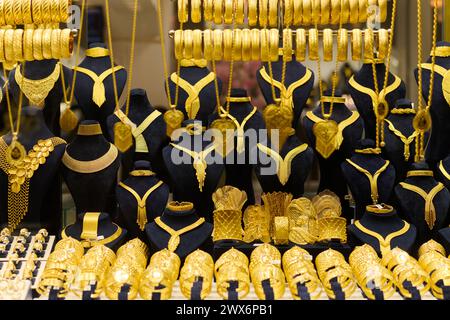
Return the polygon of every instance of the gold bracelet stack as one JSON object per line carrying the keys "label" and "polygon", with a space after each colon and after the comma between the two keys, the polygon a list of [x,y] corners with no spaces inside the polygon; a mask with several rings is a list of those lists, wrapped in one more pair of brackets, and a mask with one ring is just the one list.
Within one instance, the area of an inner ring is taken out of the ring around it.
{"label": "gold bracelet stack", "polygon": [[255,205],[247,207],[244,213],[244,224],[245,228],[244,235],[244,241],[248,243],[259,241],[266,243],[268,243],[271,241],[270,232],[270,216],[269,212],[265,210],[264,206],[257,206]]}
{"label": "gold bracelet stack", "polygon": [[[212,284],[214,273],[214,262],[212,257],[207,253],[201,250],[197,250],[187,256],[184,264],[180,272],[180,280],[179,278],[181,293],[188,299],[192,299],[199,298],[203,300],[210,294],[212,288]],[[191,297],[193,286],[200,280],[201,286],[199,294],[199,297]]]}
{"label": "gold bracelet stack", "polygon": [[237,294],[238,300],[245,298],[249,292],[250,288],[250,280],[249,261],[246,255],[233,248],[222,254],[215,264],[215,274],[217,290],[218,294],[224,299],[228,301],[229,297],[230,287],[233,287]]}
{"label": "gold bracelet stack", "polygon": [[73,2],[70,0],[2,0],[3,10],[0,10],[0,26],[11,25],[24,25],[35,24],[35,25],[51,23],[66,23],[69,16],[69,7]]}
{"label": "gold bracelet stack", "polygon": [[295,300],[302,300],[302,297],[298,289],[299,285],[300,285],[306,288],[311,300],[317,299],[321,296],[323,289],[322,285],[319,279],[313,263],[313,257],[305,250],[298,247],[294,247],[284,253],[282,260],[283,268],[285,273],[287,282],[292,295]]}
{"label": "gold bracelet stack", "polygon": [[293,198],[292,194],[280,192],[273,192],[271,193],[264,193],[261,197],[264,203],[265,208],[269,212],[271,225],[270,228],[270,233],[273,238],[275,234],[275,217],[285,217],[287,214],[287,209]]}
{"label": "gold bracelet stack", "polygon": [[318,240],[318,234],[317,215],[315,209],[312,204],[310,200],[306,198],[299,198],[292,201],[288,207],[288,211],[287,215],[289,219],[289,224],[290,228],[289,233],[289,241],[293,243],[301,245],[304,244],[315,244]]}

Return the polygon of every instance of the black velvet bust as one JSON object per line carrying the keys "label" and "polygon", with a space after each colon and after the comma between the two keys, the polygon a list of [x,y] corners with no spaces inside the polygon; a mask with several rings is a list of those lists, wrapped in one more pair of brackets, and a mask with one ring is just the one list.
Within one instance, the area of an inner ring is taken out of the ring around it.
{"label": "black velvet bust", "polygon": [[[343,174],[352,194],[356,204],[356,217],[357,219],[361,217],[367,205],[373,204],[370,182],[367,176],[363,173],[359,171],[347,161],[344,161],[341,166]],[[381,172],[377,180],[378,194],[378,203],[386,203],[390,200],[395,184],[395,169],[390,163],[385,170]],[[350,159],[352,162],[369,171],[372,176],[381,168],[386,164],[386,160],[379,154],[364,154],[355,152]],[[369,139],[365,139],[360,141],[357,149],[375,148],[375,142]]]}
{"label": "black velvet bust", "polygon": [[[134,161],[145,160],[150,161],[155,172],[162,175],[165,169],[162,157],[162,149],[169,142],[166,133],[166,124],[162,114],[156,118],[142,134],[147,145],[148,152],[138,152],[135,150],[135,146],[122,155],[123,172],[125,175],[132,169]],[[130,120],[138,126],[151,114],[155,111],[154,107],[149,102],[146,91],[143,89],[132,89],[131,94],[130,107],[128,117]],[[108,131],[112,142],[114,142],[114,125],[121,120],[114,114],[113,114],[107,118]],[[126,105],[122,107],[122,110],[125,114]]]}
{"label": "black velvet bust", "polygon": [[[116,239],[110,242],[103,244],[107,247],[115,251],[123,244],[127,237],[127,230],[113,223],[109,214],[102,212],[99,217],[98,221],[97,234],[99,240],[106,239],[112,236],[117,232],[119,227],[122,230],[120,236]],[[86,213],[82,213],[77,216],[76,222],[72,225],[68,226],[64,229],[64,232],[67,237],[71,237],[77,240],[82,241],[86,239],[81,239],[81,235],[83,231],[83,220]]]}
{"label": "black velvet bust", "polygon": [[[450,107],[443,94],[442,88],[443,84],[443,77],[437,72],[435,72],[435,78],[433,90],[433,97],[430,112],[432,120],[432,130],[429,142],[426,151],[426,158],[433,169],[438,161],[442,160],[450,154]],[[428,102],[431,70],[423,69],[423,75],[422,94],[426,104],[427,100]],[[436,57],[436,65],[448,70],[450,67],[450,57]],[[449,47],[450,43],[446,42],[438,42],[437,47]],[[418,76],[418,70],[416,68],[415,73],[416,80]],[[427,63],[431,63],[431,56],[427,61]]]}
{"label": "black velvet bust", "polygon": [[[305,182],[308,177],[311,170],[314,158],[314,150],[308,146],[307,149],[293,158],[291,164],[291,173],[288,180],[284,185],[281,183],[277,173],[271,174],[264,173],[268,170],[272,173],[277,171],[278,167],[277,166],[278,161],[255,148],[254,150],[258,153],[258,162],[255,166],[255,172],[262,188],[265,193],[278,191],[290,193],[296,198],[301,197],[304,193],[304,186]],[[300,139],[294,134],[289,137],[281,148],[281,150],[275,150],[284,160],[289,152],[298,147],[303,145]],[[273,144],[267,143],[266,145],[270,148]]]}
{"label": "black velvet bust", "polygon": [[[294,110],[294,117],[292,127],[296,128],[303,110],[313,88],[314,82],[314,74],[293,56],[293,60],[286,63],[286,74],[285,85],[286,89],[293,83],[305,77],[307,73],[311,75],[304,84],[295,89],[293,94]],[[271,83],[266,81],[260,74],[261,68],[256,74],[258,83],[261,90],[268,105],[269,104],[274,104],[271,87]],[[272,62],[272,68],[274,80],[281,82],[282,76],[283,62],[281,59],[276,62]],[[268,63],[264,63],[264,67],[270,78]],[[280,97],[280,90],[275,86],[276,97]]]}
{"label": "black velvet bust", "polygon": [[[63,100],[63,90],[61,76],[61,74],[46,98],[44,103],[43,112],[46,125],[55,136],[60,136],[61,132],[60,125],[60,105]],[[51,59],[53,60],[30,61],[25,63],[25,74],[23,71],[23,64],[21,64],[21,72],[27,79],[34,80],[44,79],[51,75],[57,66],[58,60]],[[16,105],[18,105],[20,94],[20,89],[15,79],[15,68],[9,73],[9,88]],[[72,70],[66,67],[63,67],[64,73],[64,77],[67,89],[72,83]],[[23,95],[23,105],[31,105],[25,95]],[[3,100],[6,100],[5,95]]]}
{"label": "black velvet bust", "polygon": [[[101,125],[104,133],[107,133],[106,126],[107,117],[114,112],[116,105],[114,94],[113,81],[112,74],[107,77],[103,82],[105,89],[105,94],[106,100],[100,108],[94,102],[92,98],[94,83],[91,77],[81,72],[77,72],[77,79],[75,87],[75,95],[86,120],[97,120]],[[108,56],[96,58],[90,57],[86,57],[78,66],[92,71],[99,76],[104,72],[111,69],[111,62],[109,54]],[[118,94],[119,100],[125,86],[127,79],[127,71],[124,69],[115,72],[117,83]],[[93,43],[89,45],[89,49],[96,48],[108,48],[104,43]]]}
{"label": "black velvet bust", "polygon": [[[245,151],[240,154],[236,151],[237,143],[237,138],[235,133],[234,144],[234,150],[226,157],[229,159],[234,159],[234,164],[227,160],[225,167],[226,173],[226,178],[225,185],[233,186],[247,193],[248,199],[246,206],[255,203],[255,197],[252,182],[253,166],[252,166],[250,153],[255,144],[253,140],[251,145],[249,139],[253,134],[245,135]],[[257,142],[266,141],[266,135],[261,135],[259,130],[266,129],[265,123],[262,115],[258,110],[246,123],[243,130],[247,133],[247,129],[253,129],[256,134]],[[234,117],[241,124],[246,117],[253,111],[254,107],[250,102],[230,102],[230,115]],[[248,97],[246,90],[242,89],[232,89],[231,97],[239,98]],[[217,112],[210,117],[210,124],[215,120],[219,118]]]}
{"label": "black velvet bust", "polygon": [[[207,221],[212,221],[212,215],[214,208],[211,196],[216,189],[218,185],[224,169],[223,159],[217,151],[213,151],[207,155],[205,159],[207,163],[206,175],[202,191],[200,191],[199,185],[196,174],[196,171],[193,166],[193,158],[189,155],[169,144],[163,150],[163,157],[165,165],[171,181],[171,185],[173,192],[173,199],[176,201],[185,201],[194,203],[196,210],[201,217],[205,217]],[[203,134],[194,134],[192,135],[185,130],[178,130],[183,133],[172,143],[196,152],[200,152],[205,150],[212,144],[211,140],[206,139]],[[200,121],[188,120],[183,123],[184,128],[192,125],[201,126]]]}
{"label": "black velvet bust", "polygon": [[444,246],[447,253],[449,253],[450,251],[450,226],[449,226],[438,231],[438,238],[440,243]]}
{"label": "black velvet bust", "polygon": [[[450,192],[445,188],[437,193],[433,200],[433,204],[435,208],[436,216],[436,221],[434,227],[430,230],[425,220],[425,201],[422,196],[414,192],[405,189],[400,184],[394,189],[400,205],[402,214],[405,218],[407,220],[416,226],[418,231],[418,242],[422,244],[436,236],[436,232],[450,223],[448,213],[450,206]],[[412,176],[405,179],[404,182],[418,187],[427,193],[437,186],[438,182],[431,176]],[[412,165],[411,170],[430,170],[429,167],[426,163],[416,163]]]}
{"label": "black velvet bust", "polygon": [[[402,229],[405,225],[405,221],[400,218],[397,213],[396,210],[390,207],[391,211],[390,213],[376,213],[366,210],[359,221],[364,227],[377,233],[384,238],[393,233]],[[353,246],[368,244],[374,248],[379,254],[381,253],[379,240],[372,236],[363,232],[353,224],[348,226],[349,234],[349,243]],[[410,253],[413,253],[417,234],[417,231],[414,225],[410,224],[409,230],[403,234],[393,238],[390,243],[391,249],[398,247]],[[390,208],[385,205],[381,205],[382,208]]]}
{"label": "black velvet bust", "polygon": [[[144,231],[142,231],[137,223],[138,203],[134,195],[127,190],[120,186],[117,186],[116,191],[116,195],[119,208],[119,219],[129,232],[130,237],[133,238],[139,237],[142,241],[146,241],[147,239]],[[157,217],[161,215],[165,208],[169,197],[169,187],[165,184],[163,184],[156,188],[148,197],[146,201],[146,209],[148,222],[153,221]],[[155,175],[151,176],[129,176],[123,183],[137,192],[141,198],[145,195],[147,191],[157,184],[161,180]],[[146,161],[137,161],[134,166],[134,170],[152,170],[150,163]]]}
{"label": "black velvet bust", "polygon": [[[212,81],[205,86],[200,92],[199,96],[200,104],[200,108],[194,120],[201,120],[205,125],[208,121],[208,117],[216,110],[217,105],[214,81]],[[206,67],[193,66],[185,67],[180,67],[180,77],[189,83],[193,86],[212,72]],[[176,107],[178,110],[182,111],[186,120],[189,118],[185,108],[185,104],[189,94],[180,86],[179,89],[179,94],[178,103]],[[172,102],[175,103],[176,86],[176,82],[173,82],[169,77],[169,85]],[[219,92],[222,92],[222,83],[220,79],[218,79]]]}
{"label": "black velvet bust", "polygon": [[[318,152],[315,152],[320,166],[320,182],[318,192],[329,190],[337,194],[341,200],[344,213],[349,219],[351,215],[348,202],[345,198],[348,193],[346,183],[341,168],[341,164],[347,158],[351,156],[352,152],[355,148],[357,143],[363,135],[364,125],[360,116],[354,123],[346,127],[343,131],[343,141],[339,149],[334,152],[328,159],[323,158]],[[352,115],[352,111],[347,108],[345,104],[335,102],[332,115],[330,119],[336,121],[338,124],[347,119]],[[309,145],[315,148],[316,142],[316,138],[313,132],[314,122],[305,116],[303,123],[307,137],[309,141]],[[320,105],[313,110],[313,114],[323,119]],[[330,106],[329,102],[324,104],[326,114],[329,113]],[[331,89],[324,94],[331,97]],[[336,90],[336,97],[340,97],[341,93]]]}
{"label": "black velvet bust", "polygon": [[[61,179],[59,175],[62,157],[65,149],[65,143],[55,147],[55,149],[46,159],[45,164],[40,165],[38,170],[34,172],[34,174],[30,181],[28,212],[22,221],[20,227],[27,227],[32,228],[41,227],[45,228],[51,233],[56,234],[61,228],[62,221],[61,216],[62,205],[61,200]],[[41,110],[34,107],[25,107],[22,112],[20,131],[18,139],[28,153],[39,140],[52,138],[54,135],[46,125],[43,113]],[[8,215],[7,201],[8,193],[8,176],[0,169],[0,220],[1,224],[6,224]],[[2,137],[7,144],[10,144],[12,137],[10,133]]]}
{"label": "black velvet bust", "polygon": [[[116,212],[115,192],[115,188],[117,181],[117,174],[120,164],[120,154],[108,167],[100,171],[92,173],[81,173],[73,171],[65,166],[63,166],[63,175],[67,185],[75,203],[77,213],[88,212],[108,212],[114,216]],[[100,158],[107,153],[111,145],[103,135],[82,136],[78,134],[75,138],[73,142],[68,145],[66,151],[68,155],[77,160],[82,161],[93,161]],[[98,121],[89,120],[85,120],[79,126],[94,124],[98,124]]]}
{"label": "black velvet bust", "polygon": [[[367,94],[355,89],[351,84],[352,80],[350,80],[348,84],[348,89],[360,114],[364,121],[365,129],[365,137],[369,139],[375,140],[376,134],[376,118],[373,109],[373,103],[371,97]],[[373,68],[372,63],[365,63],[358,72],[354,75],[352,79],[362,86],[375,90],[374,87]],[[406,94],[406,85],[402,80],[400,85],[392,91],[387,94],[386,99],[390,110],[394,105],[397,100],[405,98]],[[375,65],[377,76],[379,91],[383,89],[386,70],[386,67],[384,63],[378,63]],[[390,71],[387,86],[392,85],[395,81],[395,75]]]}
{"label": "black velvet bust", "polygon": [[436,171],[436,179],[441,182],[446,186],[446,188],[450,190],[450,176],[447,174],[450,173],[450,155],[443,160],[439,163],[438,169]]}
{"label": "black velvet bust", "polygon": [[[183,260],[188,255],[194,251],[199,249],[212,254],[213,244],[211,235],[213,230],[213,225],[207,222],[206,222],[191,231],[185,233],[180,236],[180,243],[175,251],[176,254]],[[167,207],[161,217],[161,221],[175,230],[179,230],[196,222],[199,218],[195,209],[184,211],[173,210]],[[170,237],[170,234],[163,230],[154,221],[146,226],[146,232],[149,239],[152,251],[155,252],[167,248]]]}

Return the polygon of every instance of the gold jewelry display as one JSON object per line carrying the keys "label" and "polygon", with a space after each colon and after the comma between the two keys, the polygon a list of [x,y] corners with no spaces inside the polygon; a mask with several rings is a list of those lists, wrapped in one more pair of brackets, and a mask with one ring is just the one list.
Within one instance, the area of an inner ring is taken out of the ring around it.
{"label": "gold jewelry display", "polygon": [[11,29],[7,29],[5,32],[4,37],[4,53],[6,61],[10,61],[10,62],[14,61],[14,45],[13,47],[14,40],[14,36],[15,30]]}
{"label": "gold jewelry display", "polygon": [[306,40],[306,30],[304,29],[297,29],[296,32],[296,57],[297,61],[304,61],[306,58],[306,45],[307,47]]}
{"label": "gold jewelry display", "polygon": [[213,212],[214,223],[213,240],[215,242],[223,240],[237,240],[241,241],[243,237],[242,222],[242,211],[239,209],[218,209]]}
{"label": "gold jewelry display", "polygon": [[14,30],[13,47],[13,61],[19,62],[24,60],[23,53],[23,42],[22,42],[24,31],[20,29],[16,29],[18,30]]}
{"label": "gold jewelry display", "polygon": [[450,259],[447,259],[443,253],[434,250],[433,250],[420,254],[419,252],[419,263],[423,270],[428,273],[430,279],[431,291],[434,297],[441,300],[445,300],[444,288],[446,287],[450,278]]}
{"label": "gold jewelry display", "polygon": [[[394,125],[390,120],[386,119],[383,120],[388,124],[388,128],[395,136],[401,140],[404,145],[404,157],[405,161],[409,161],[410,155],[410,147],[411,143],[415,141],[419,134],[416,130],[410,136],[406,137],[400,130],[396,129]],[[413,109],[399,109],[402,110],[415,110]],[[392,111],[390,112],[394,114],[395,114],[395,112],[393,113]]]}
{"label": "gold jewelry display", "polygon": [[242,61],[248,61],[252,60],[252,56],[251,35],[251,30],[249,29],[243,29],[242,32]]}
{"label": "gold jewelry display", "polygon": [[214,50],[213,35],[213,31],[208,29],[209,30],[204,30],[203,35],[203,55],[205,60],[208,61],[212,60],[214,56]]}
{"label": "gold jewelry display", "polygon": [[294,0],[284,0],[282,2],[283,18],[285,27],[286,26],[290,26],[293,24],[294,12]]}
{"label": "gold jewelry display", "polygon": [[275,217],[274,220],[274,234],[273,238],[275,246],[276,245],[285,245],[289,243],[289,218],[287,217]]}
{"label": "gold jewelry display", "polygon": [[214,17],[213,12],[214,0],[204,0],[203,3],[203,12],[204,20],[208,22],[212,22]]}
{"label": "gold jewelry display", "polygon": [[342,212],[342,208],[339,197],[335,194],[329,190],[325,190],[314,197],[311,201],[318,219],[325,218],[332,218],[340,216]]}
{"label": "gold jewelry display", "polygon": [[362,37],[363,35],[361,30],[359,29],[353,29],[352,32],[352,37],[351,41],[352,45],[352,59],[353,61],[357,61],[361,60],[362,50]]}
{"label": "gold jewelry display", "polygon": [[243,219],[245,228],[244,237],[243,241],[249,243],[256,241],[261,241],[268,244],[271,240],[270,231],[270,225],[271,225],[269,212],[266,211],[264,207],[260,206],[253,205],[247,207],[244,213],[244,217]]}
{"label": "gold jewelry display", "polygon": [[117,158],[118,154],[118,149],[112,144],[110,144],[110,147],[106,153],[98,158],[94,160],[90,161],[83,161],[77,160],[71,157],[66,151],[62,159],[63,164],[69,169],[75,172],[80,173],[86,173],[84,174],[94,173],[98,172],[106,168],[112,164]]}
{"label": "gold jewelry display", "polygon": [[337,217],[327,217],[318,219],[318,242],[328,242],[337,240],[342,243],[347,243],[347,234],[346,230],[347,226],[347,222],[345,218]]}
{"label": "gold jewelry display", "polygon": [[[250,282],[249,261],[246,255],[233,248],[221,255],[215,264],[215,274],[217,286],[217,292],[223,299],[228,300],[229,292],[230,289],[234,290],[238,295],[238,299],[242,299],[246,297],[250,290]],[[237,286],[235,289],[230,285],[237,282]]]}
{"label": "gold jewelry display", "polygon": [[308,50],[309,58],[309,59],[314,61],[319,60],[319,37],[318,30],[316,29],[309,29],[308,38],[309,52]]}
{"label": "gold jewelry display", "polygon": [[[202,19],[201,7],[202,5],[202,0],[191,0],[191,21],[194,23],[200,23]],[[186,2],[188,2],[187,0]]]}
{"label": "gold jewelry display", "polygon": [[288,207],[287,211],[287,215],[289,219],[289,224],[290,228],[289,235],[289,241],[298,244],[312,244],[316,242],[318,237],[317,215],[315,209],[312,204],[310,200],[306,198],[301,198],[292,200]]}
{"label": "gold jewelry display", "polygon": [[275,227],[274,223],[275,217],[282,217],[286,216],[287,210],[288,207],[293,198],[292,194],[280,192],[274,192],[270,193],[263,193],[261,197],[264,204],[265,208],[269,213],[270,219],[270,233],[273,238],[275,231]]}
{"label": "gold jewelry display", "polygon": [[[331,21],[331,0],[320,0],[320,24],[322,25],[326,25],[330,23]],[[315,1],[317,0],[312,0]]]}
{"label": "gold jewelry display", "polygon": [[426,254],[430,252],[436,252],[441,255],[444,256],[446,256],[446,251],[444,247],[440,244],[434,240],[429,240],[429,241],[420,246],[418,253],[419,253],[419,257]]}
{"label": "gold jewelry display", "polygon": [[268,25],[271,27],[277,27],[278,23],[278,0],[269,0],[268,3],[269,7],[268,16]]}
{"label": "gold jewelry display", "polygon": [[230,186],[225,186],[220,188],[219,188],[213,193],[212,198],[216,210],[242,210],[243,207],[247,200],[247,195],[245,191],[242,191],[234,187]]}
{"label": "gold jewelry display", "polygon": [[192,288],[197,282],[201,278],[203,279],[202,284],[200,291],[200,299],[204,299],[210,294],[211,290],[214,273],[214,263],[213,259],[209,254],[201,250],[197,250],[187,256],[184,264],[180,272],[180,288],[182,293],[186,298],[191,299]]}

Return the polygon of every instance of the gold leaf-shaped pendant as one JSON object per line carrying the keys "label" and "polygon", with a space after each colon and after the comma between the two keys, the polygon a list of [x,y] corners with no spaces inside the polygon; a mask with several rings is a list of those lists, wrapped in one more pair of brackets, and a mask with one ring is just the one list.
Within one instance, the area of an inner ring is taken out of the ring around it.
{"label": "gold leaf-shaped pendant", "polygon": [[428,111],[424,110],[420,110],[416,115],[413,121],[413,126],[415,130],[422,133],[426,132],[430,130],[432,125],[432,120],[430,115]]}
{"label": "gold leaf-shaped pendant", "polygon": [[282,148],[287,138],[286,135],[286,128],[291,128],[293,120],[293,112],[291,108],[285,104],[282,104],[279,106],[275,104],[271,104],[266,107],[263,112],[263,116],[269,135],[270,139],[274,130],[278,130],[279,141],[279,148]]}
{"label": "gold leaf-shaped pendant", "polygon": [[177,129],[181,128],[181,126],[184,120],[184,115],[181,111],[174,108],[169,109],[171,110],[166,111],[164,115],[164,119],[166,123],[166,133],[168,137],[171,137],[173,132]]}
{"label": "gold leaf-shaped pendant", "polygon": [[180,237],[178,235],[174,235],[173,237],[172,235],[168,243],[168,250],[172,252],[175,252],[178,247],[180,243]]}
{"label": "gold leaf-shaped pendant", "polygon": [[6,150],[6,161],[12,166],[21,161],[25,158],[26,154],[26,151],[22,144],[18,141],[17,140],[13,140]]}
{"label": "gold leaf-shaped pendant", "polygon": [[130,126],[127,125],[121,122],[117,122],[114,126],[114,143],[120,152],[124,153],[125,152],[129,150],[133,145],[133,139],[132,132]]}
{"label": "gold leaf-shaped pendant", "polygon": [[323,158],[328,159],[333,153],[336,149],[336,145],[335,140],[339,131],[338,125],[335,121],[331,120],[325,120],[314,124],[313,129],[313,133],[316,138],[316,150]]}
{"label": "gold leaf-shaped pendant", "polygon": [[79,120],[75,113],[71,110],[70,106],[65,105],[67,106],[66,107],[62,114],[60,118],[60,126],[63,131],[67,133],[71,132],[77,127]]}
{"label": "gold leaf-shaped pendant", "polygon": [[226,157],[233,149],[233,143],[231,143],[236,129],[235,125],[231,119],[223,118],[215,119],[210,126],[210,128],[215,129],[220,131],[222,135],[222,141],[214,141],[218,146],[216,150],[222,157]]}

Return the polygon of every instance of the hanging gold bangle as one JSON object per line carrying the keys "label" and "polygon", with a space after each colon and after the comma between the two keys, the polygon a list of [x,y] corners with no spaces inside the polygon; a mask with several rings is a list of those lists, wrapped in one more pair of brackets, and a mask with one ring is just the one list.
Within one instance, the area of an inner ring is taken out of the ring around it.
{"label": "hanging gold bangle", "polygon": [[385,29],[379,29],[378,32],[378,58],[383,60],[387,57],[388,53],[389,41],[389,31]]}
{"label": "hanging gold bangle", "polygon": [[352,60],[355,61],[359,61],[361,60],[362,46],[362,31],[359,29],[353,29],[352,32]]}
{"label": "hanging gold bangle", "polygon": [[269,49],[269,33],[270,33],[268,29],[264,29],[260,31],[260,44],[261,60],[262,62],[266,62],[269,61],[270,56]]}
{"label": "hanging gold bangle", "polygon": [[52,59],[52,55],[51,42],[52,29],[45,29],[43,32],[42,39],[42,43],[43,55],[44,59]]}
{"label": "hanging gold bangle", "polygon": [[340,23],[341,17],[342,8],[341,7],[341,1],[344,1],[342,0],[331,0],[331,18],[330,20],[331,24],[335,25]]}
{"label": "hanging gold bangle", "polygon": [[5,34],[6,30],[0,28],[0,62],[4,62],[6,60],[5,55],[5,49],[4,42]]}
{"label": "hanging gold bangle", "polygon": [[376,58],[375,57],[374,37],[374,35],[373,30],[368,28],[364,30],[364,59],[368,59],[368,60]]}
{"label": "hanging gold bangle", "polygon": [[235,0],[237,1],[236,5],[235,20],[236,24],[241,25],[244,23],[245,17],[245,12],[244,0]]}
{"label": "hanging gold bangle", "polygon": [[242,61],[251,61],[252,57],[252,49],[251,30],[249,29],[243,29],[242,32]]}
{"label": "hanging gold bangle", "polygon": [[234,8],[234,4],[235,0],[224,0],[224,23],[227,24],[232,24],[233,22]]}
{"label": "hanging gold bangle", "polygon": [[359,11],[359,15],[358,17],[359,21],[357,22],[362,23],[366,23],[367,21],[367,6],[368,0],[359,0],[359,5],[358,3]]}
{"label": "hanging gold bangle", "polygon": [[324,61],[332,61],[333,59],[333,33],[332,29],[327,28],[323,30],[323,57]]}
{"label": "hanging gold bangle", "polygon": [[60,21],[60,0],[51,0],[51,21],[54,23],[59,23]]}
{"label": "hanging gold bangle", "polygon": [[283,57],[284,61],[292,61],[293,49],[292,29],[288,28],[290,29],[284,29],[283,32]]}
{"label": "hanging gold bangle", "polygon": [[316,29],[309,29],[308,39],[309,51],[309,59],[315,61],[319,60],[319,39],[318,30]]}
{"label": "hanging gold bangle", "polygon": [[174,46],[175,56],[176,60],[181,60],[183,57],[183,31],[181,30],[176,30],[174,34]]}
{"label": "hanging gold bangle", "polygon": [[204,0],[203,3],[203,12],[204,20],[207,22],[209,22],[213,21],[213,0]]}
{"label": "hanging gold bangle", "polygon": [[5,3],[5,1],[0,1],[0,25],[2,26],[6,25],[4,9]]}
{"label": "hanging gold bangle", "polygon": [[[187,0],[181,0],[179,1],[178,2],[178,19],[180,23],[186,23],[188,20],[188,7],[189,1]],[[44,1],[46,0],[42,0]]]}
{"label": "hanging gold bangle", "polygon": [[[201,4],[202,0],[191,0],[191,19],[193,23],[197,23],[201,22],[202,18],[201,9]],[[185,0],[183,0],[187,2],[189,1]]]}
{"label": "hanging gold bangle", "polygon": [[268,0],[259,0],[259,23],[261,27],[266,27],[268,23]]}
{"label": "hanging gold bangle", "polygon": [[279,57],[279,33],[278,29],[270,29],[269,42],[270,57],[268,58],[273,62],[278,61]]}
{"label": "hanging gold bangle", "polygon": [[342,23],[345,24],[349,23],[350,15],[350,7],[349,0],[342,0],[341,7],[342,5],[340,13],[341,15]]}
{"label": "hanging gold bangle", "polygon": [[387,20],[387,10],[388,12],[387,4],[387,0],[378,0],[378,5],[380,13],[380,22],[383,23]]}
{"label": "hanging gold bangle", "polygon": [[302,0],[293,0],[293,24],[294,26],[298,26],[302,25],[302,14],[303,16],[302,9]]}
{"label": "hanging gold bangle", "polygon": [[296,60],[299,61],[305,61],[306,57],[306,30],[304,29],[297,29],[296,32]]}
{"label": "hanging gold bangle", "polygon": [[233,60],[236,61],[241,61],[242,59],[242,30],[238,29],[235,29],[233,32],[233,48],[234,46],[233,55]]}
{"label": "hanging gold bangle", "polygon": [[5,56],[5,60],[9,62],[14,62],[14,50],[13,46],[14,36],[14,30],[12,29],[7,29],[4,38]]}
{"label": "hanging gold bangle", "polygon": [[[69,1],[72,2],[70,1],[72,0],[60,0],[59,7],[60,5],[59,11],[60,9],[60,14],[59,12],[60,17],[60,21],[64,23],[65,22],[67,22],[69,18]],[[70,5],[72,4],[70,2]]]}
{"label": "hanging gold bangle", "polygon": [[277,27],[278,23],[278,0],[270,0],[269,3],[269,26],[274,28]]}
{"label": "hanging gold bangle", "polygon": [[224,4],[223,0],[214,0],[214,23],[217,24],[222,24],[223,20],[223,10]]}
{"label": "hanging gold bangle", "polygon": [[19,25],[23,24],[22,3],[22,0],[13,0],[13,9],[14,23],[12,24]]}
{"label": "hanging gold bangle", "polygon": [[213,58],[213,45],[212,32],[214,32],[210,29],[205,29],[203,32],[203,51],[204,59],[208,60],[206,61],[211,61]]}
{"label": "hanging gold bangle", "polygon": [[23,29],[17,29],[15,30],[14,31],[13,50],[14,59],[13,60],[17,62],[23,61]]}
{"label": "hanging gold bangle", "polygon": [[73,46],[73,37],[71,31],[71,30],[66,28],[61,30],[61,36],[60,40],[61,44],[61,58],[66,59],[66,58],[70,58],[72,52]]}
{"label": "hanging gold bangle", "polygon": [[33,23],[37,25],[42,23],[42,9],[41,7],[42,1],[41,1],[36,2],[35,0],[35,3],[32,3],[32,13]]}
{"label": "hanging gold bangle", "polygon": [[32,0],[22,0],[22,19],[24,24],[31,24],[33,23],[31,7],[32,5]]}
{"label": "hanging gold bangle", "polygon": [[202,59],[203,57],[202,47],[203,43],[202,44],[203,40],[202,31],[198,29],[197,29],[193,31],[193,58],[196,59]]}
{"label": "hanging gold bangle", "polygon": [[349,19],[349,23],[352,24],[357,24],[359,21],[359,0],[349,0],[350,14]]}
{"label": "hanging gold bangle", "polygon": [[223,59],[226,61],[231,61],[233,54],[233,31],[230,29],[225,29],[223,32],[223,42],[224,46],[223,55]]}
{"label": "hanging gold bangle", "polygon": [[320,0],[303,0],[302,15],[302,24],[306,26],[307,25],[315,24],[315,23],[320,21]]}
{"label": "hanging gold bangle", "polygon": [[213,32],[213,59],[217,61],[222,60],[223,54],[223,31],[219,29],[215,29]]}
{"label": "hanging gold bangle", "polygon": [[284,0],[284,26],[286,26],[287,27],[292,25],[293,23],[293,17],[294,11],[293,4],[293,0]]}
{"label": "hanging gold bangle", "polygon": [[191,30],[184,30],[183,33],[183,45],[184,49],[183,58],[186,59],[192,59],[193,57],[193,31]]}
{"label": "hanging gold bangle", "polygon": [[258,0],[248,0],[248,25],[251,27],[253,27],[257,25],[258,19]]}
{"label": "hanging gold bangle", "polygon": [[331,0],[320,0],[320,24],[325,25],[330,23],[331,9]]}
{"label": "hanging gold bangle", "polygon": [[261,57],[260,53],[260,30],[258,29],[252,29],[251,32],[251,60],[255,61],[259,61]]}
{"label": "hanging gold bangle", "polygon": [[4,13],[5,21],[6,25],[14,25],[15,21],[14,15],[13,12],[13,6],[14,0],[4,0]]}
{"label": "hanging gold bangle", "polygon": [[338,61],[343,62],[347,60],[348,50],[348,33],[347,29],[342,28],[338,30],[338,37],[337,35],[338,43]]}
{"label": "hanging gold bangle", "polygon": [[41,4],[42,20],[43,23],[51,23],[51,5],[50,0],[41,0]]}
{"label": "hanging gold bangle", "polygon": [[55,59],[60,59],[61,57],[61,30],[59,29],[54,29],[52,30],[51,39],[51,44],[52,58]]}

